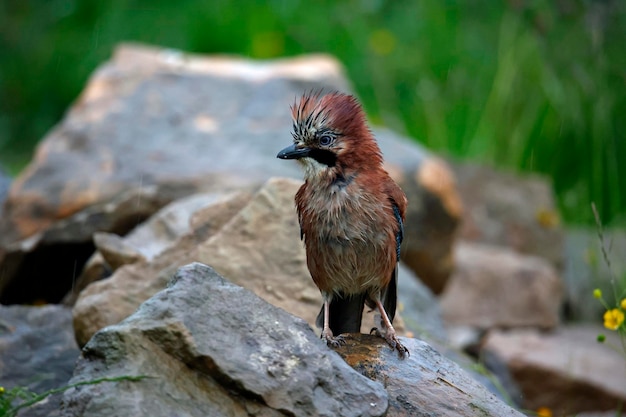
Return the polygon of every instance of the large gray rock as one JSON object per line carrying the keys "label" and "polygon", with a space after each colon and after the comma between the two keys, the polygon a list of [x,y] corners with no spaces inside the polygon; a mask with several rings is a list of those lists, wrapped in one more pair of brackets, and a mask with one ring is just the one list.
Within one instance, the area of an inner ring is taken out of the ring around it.
{"label": "large gray rock", "polygon": [[[486,416],[522,416],[490,393],[452,362],[444,358],[422,341],[404,338],[402,342],[411,350],[411,356],[403,359],[380,338],[367,335],[347,335],[347,344],[337,349],[345,361],[324,344],[305,322],[267,303],[250,292],[227,281],[209,267],[196,263],[181,268],[170,286],[147,301],[131,316],[119,324],[103,329],[86,345],[71,382],[76,383],[105,377],[148,376],[142,380],[80,386],[65,392],[63,414],[64,417],[119,415],[184,416],[206,415],[217,416],[276,416],[280,415],[317,416],[366,416],[375,415],[398,416],[475,416],[477,411]],[[348,365],[353,365],[364,377]]]}
{"label": "large gray rock", "polygon": [[[177,51],[125,45],[117,49],[111,61],[99,68],[63,121],[43,139],[33,161],[13,184],[0,219],[0,267],[4,271],[0,281],[0,302],[11,303],[29,301],[39,296],[56,303],[71,287],[74,279],[93,250],[92,239],[95,232],[126,233],[161,207],[177,198],[201,191],[223,191],[260,184],[272,176],[303,177],[297,164],[275,160],[277,152],[292,141],[289,105],[306,90],[350,90],[341,65],[331,57],[318,55],[265,62],[234,58],[189,56]],[[410,202],[406,228],[407,239],[403,257],[424,281],[442,288],[452,268],[451,244],[461,212],[453,176],[445,165],[417,145],[384,129],[377,134],[390,170],[406,189]],[[49,264],[53,260],[59,268],[44,274],[32,266]],[[34,288],[46,288],[35,296],[29,293]],[[110,211],[113,200],[119,209]]]}
{"label": "large gray rock", "polygon": [[410,350],[410,357],[399,360],[395,351],[389,348],[385,341],[376,336],[360,334],[348,336],[346,344],[335,349],[350,365],[364,375],[383,384],[389,394],[389,409],[386,416],[409,416],[466,417],[483,416],[503,417],[510,416],[522,417],[522,414],[507,405],[486,389],[455,363],[447,359],[423,341],[414,339],[402,338],[402,343]]}
{"label": "large gray rock", "polygon": [[121,323],[102,330],[88,343],[78,364],[72,383],[98,378],[128,375],[144,375],[150,377],[137,382],[106,383],[75,388],[65,394],[63,416],[149,415],[154,416],[244,416],[253,415],[268,416],[291,415],[314,416],[384,416],[388,406],[388,398],[383,386],[358,374],[324,344],[305,322],[265,302],[250,292],[223,279],[209,267],[195,263],[180,269],[170,287],[144,303],[136,313]]}
{"label": "large gray rock", "polygon": [[456,249],[458,267],[441,299],[441,306],[444,320],[448,325],[459,326],[470,326],[478,328],[534,326],[546,329],[554,327],[561,321],[559,316],[563,295],[563,286],[560,278],[554,267],[544,259],[536,256],[523,255],[513,251],[488,245],[461,242]]}
{"label": "large gray rock", "polygon": [[607,337],[607,342],[620,349],[619,337],[614,334],[609,334],[599,326],[577,325],[559,328],[551,333],[540,332],[534,329],[517,329],[509,331],[494,330],[489,332],[484,344],[485,350],[499,356],[508,366],[523,394],[524,408],[534,410],[540,407],[547,407],[553,410],[555,416],[572,415],[587,411],[602,411],[620,409],[626,402],[626,363],[623,356],[609,346],[596,342],[597,334],[604,333]]}
{"label": "large gray rock", "polygon": [[[72,371],[80,352],[74,338],[71,313],[69,309],[61,306],[48,305],[41,307],[17,306],[0,306],[0,383],[7,391],[17,386],[24,387],[30,391],[39,394],[49,390],[65,386],[72,375]],[[56,394],[22,411],[19,415],[25,417],[54,417],[59,415],[60,395]]]}
{"label": "large gray rock", "polygon": [[465,210],[465,214],[460,231],[461,239],[480,243],[509,248],[521,253],[542,257],[560,270],[563,266],[563,251],[564,239],[557,207],[549,181],[536,175],[528,175],[521,177],[509,172],[498,171],[488,167],[467,163],[452,164]]}

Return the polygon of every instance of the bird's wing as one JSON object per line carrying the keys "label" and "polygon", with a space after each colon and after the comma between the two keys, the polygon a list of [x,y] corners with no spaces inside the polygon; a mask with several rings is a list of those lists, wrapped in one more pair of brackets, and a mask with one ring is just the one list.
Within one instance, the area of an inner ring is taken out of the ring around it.
{"label": "bird's wing", "polygon": [[401,261],[400,260],[400,252],[401,244],[403,240],[404,236],[404,226],[402,216],[401,216],[399,207],[396,204],[392,203],[392,207],[395,219],[398,224],[398,229],[395,236],[396,244],[396,248],[397,262]]}
{"label": "bird's wing", "polygon": [[390,321],[393,322],[395,316],[397,304],[397,290],[398,272],[400,257],[400,249],[403,238],[404,230],[402,217],[399,206],[392,201],[392,207],[395,219],[398,224],[398,229],[396,233],[396,250],[397,262],[388,285],[383,290],[381,296],[381,301]]}
{"label": "bird's wing", "polygon": [[398,272],[400,257],[400,250],[404,235],[404,223],[407,201],[405,194],[397,184],[390,179],[386,185],[386,191],[392,207],[394,217],[397,224],[397,229],[395,238],[396,244],[396,250],[397,262],[388,285],[382,292],[382,303],[391,322],[394,319],[397,305],[397,290]]}
{"label": "bird's wing", "polygon": [[396,239],[396,245],[397,259],[399,262],[400,256],[400,246],[404,237],[404,222],[407,205],[407,200],[405,195],[401,188],[390,178],[385,184],[385,191],[391,205],[394,217],[397,224]]}
{"label": "bird's wing", "polygon": [[391,203],[396,206],[399,213],[402,221],[404,221],[407,207],[408,203],[405,195],[401,188],[389,177],[385,183],[384,190]]}

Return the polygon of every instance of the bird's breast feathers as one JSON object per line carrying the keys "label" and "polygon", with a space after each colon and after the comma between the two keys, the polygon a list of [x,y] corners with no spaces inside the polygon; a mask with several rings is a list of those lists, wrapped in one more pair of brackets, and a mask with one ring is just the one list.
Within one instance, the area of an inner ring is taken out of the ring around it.
{"label": "bird's breast feathers", "polygon": [[366,240],[373,239],[380,226],[377,221],[385,212],[380,202],[354,184],[333,184],[326,187],[309,187],[306,198],[302,205],[301,215],[307,223],[304,231],[323,239],[352,240]]}
{"label": "bird's breast feathers", "polygon": [[307,252],[307,262],[313,278],[321,289],[326,286],[349,293],[357,293],[373,286],[378,286],[382,276],[384,282],[395,266],[394,227],[395,221],[387,221],[392,210],[388,202],[362,190],[356,182],[347,183],[343,182],[323,187],[312,187],[304,185],[297,198],[300,221]]}

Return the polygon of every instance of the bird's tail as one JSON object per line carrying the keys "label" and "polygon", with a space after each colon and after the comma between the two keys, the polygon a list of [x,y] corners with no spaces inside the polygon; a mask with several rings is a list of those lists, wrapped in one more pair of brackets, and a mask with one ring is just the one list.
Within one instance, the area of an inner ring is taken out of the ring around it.
{"label": "bird's tail", "polygon": [[[366,298],[366,293],[361,293],[347,296],[342,294],[334,294],[329,307],[329,326],[334,335],[339,335],[343,333],[356,333],[360,332],[363,310]],[[321,328],[323,327],[324,311],[323,305],[322,308],[316,319],[316,325]]]}

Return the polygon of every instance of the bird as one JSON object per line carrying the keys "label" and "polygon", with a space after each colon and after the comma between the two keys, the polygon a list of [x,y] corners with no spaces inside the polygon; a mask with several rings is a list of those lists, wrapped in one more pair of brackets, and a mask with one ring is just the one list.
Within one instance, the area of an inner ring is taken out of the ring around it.
{"label": "bird", "polygon": [[297,160],[303,169],[304,182],[295,195],[295,202],[300,228],[300,237],[304,242],[307,266],[313,280],[321,293],[323,305],[316,321],[317,326],[322,328],[321,338],[330,346],[335,347],[345,343],[344,333],[360,333],[364,305],[379,312],[375,317],[377,326],[371,332],[385,339],[391,348],[397,350],[400,356],[409,355],[409,351],[400,341],[392,324],[396,311],[398,269],[407,202],[404,192],[383,167],[383,155],[368,125],[362,106],[354,96],[334,91],[323,95],[319,92],[306,92],[291,105],[293,143],[280,151],[276,158],[287,160]]}

